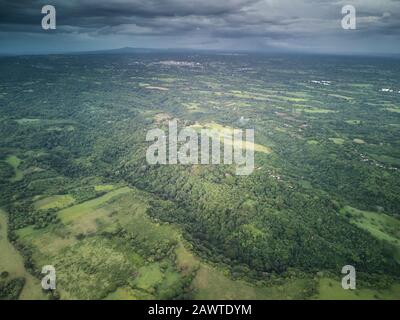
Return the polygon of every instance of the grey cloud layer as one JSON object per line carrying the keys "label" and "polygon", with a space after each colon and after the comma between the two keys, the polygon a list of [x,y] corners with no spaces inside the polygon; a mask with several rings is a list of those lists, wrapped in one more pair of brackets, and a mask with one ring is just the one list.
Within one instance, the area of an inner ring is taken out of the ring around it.
{"label": "grey cloud layer", "polygon": [[385,35],[393,40],[399,40],[400,30],[400,0],[394,0],[280,0],[114,0],[55,0],[51,1],[43,0],[0,0],[0,30],[4,32],[41,32],[40,23],[42,17],[40,10],[43,5],[51,2],[57,9],[58,32],[66,34],[86,34],[92,37],[109,35],[158,37],[167,36],[186,37],[192,42],[197,37],[202,43],[216,39],[237,39],[250,38],[257,39],[257,46],[265,39],[271,39],[289,42],[294,39],[324,38],[328,37],[339,38],[343,32],[340,26],[342,5],[353,4],[358,10],[358,30],[351,36],[365,38]]}

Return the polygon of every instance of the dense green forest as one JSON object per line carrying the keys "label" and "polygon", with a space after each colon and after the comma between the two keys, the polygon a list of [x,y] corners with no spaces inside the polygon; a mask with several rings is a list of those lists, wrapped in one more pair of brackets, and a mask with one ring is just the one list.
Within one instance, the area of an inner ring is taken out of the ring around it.
{"label": "dense green forest", "polygon": [[[64,55],[5,57],[0,58],[0,204],[6,217],[0,231],[8,225],[7,239],[0,238],[0,249],[11,244],[23,258],[25,271],[16,272],[6,250],[0,251],[0,300],[35,297],[59,299],[189,299],[206,298],[307,299],[333,297],[344,265],[356,266],[360,293],[344,298],[400,298],[400,61],[394,59],[337,57],[199,54],[194,52],[102,55]],[[255,142],[269,152],[255,152],[255,170],[250,176],[235,176],[235,165],[149,165],[146,160],[146,133],[153,128],[166,128],[170,119],[177,119],[180,128],[192,125],[255,129]],[[41,267],[54,264],[59,285],[54,293],[36,292],[31,282],[41,279]],[[394,88],[393,92],[383,92],[381,88]],[[26,274],[33,276],[28,282]]]}

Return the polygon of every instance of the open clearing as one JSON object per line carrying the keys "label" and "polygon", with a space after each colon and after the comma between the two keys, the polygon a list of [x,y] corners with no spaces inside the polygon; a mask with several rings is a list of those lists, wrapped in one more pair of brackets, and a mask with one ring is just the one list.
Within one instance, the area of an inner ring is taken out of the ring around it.
{"label": "open clearing", "polygon": [[397,219],[383,213],[363,211],[349,206],[345,206],[340,212],[351,220],[349,221],[354,224],[360,228],[365,230],[371,234],[371,235],[380,240],[386,241],[393,245],[395,249],[395,257],[400,263],[400,220]]}
{"label": "open clearing", "polygon": [[129,187],[124,187],[119,189],[112,191],[100,197],[71,207],[63,210],[59,212],[59,216],[61,220],[65,223],[67,223],[91,211],[95,208],[103,204],[112,199],[112,198],[130,191]]}
{"label": "open clearing", "polygon": [[93,188],[95,188],[95,191],[100,192],[106,192],[114,190],[116,187],[113,185],[107,184],[109,185],[97,185]]}
{"label": "open clearing", "polygon": [[17,182],[22,180],[23,178],[23,174],[21,170],[19,170],[19,166],[21,163],[21,161],[17,156],[13,155],[12,156],[8,156],[6,159],[6,162],[13,167],[14,171],[14,177],[9,181],[13,182]]}
{"label": "open clearing", "polygon": [[211,267],[207,265],[202,265],[198,271],[195,279],[194,280],[194,284],[197,293],[194,298],[208,300],[221,299],[236,300],[234,299],[257,300],[275,300],[282,299],[287,300],[304,298],[303,291],[307,284],[311,280],[305,280],[301,279],[284,281],[286,282],[281,285],[255,285],[242,280],[233,280],[224,275],[222,271]]}
{"label": "open clearing", "polygon": [[[225,136],[232,137],[235,129],[231,127],[226,127],[214,122],[210,122],[212,123],[207,123],[203,125],[197,124],[190,127],[199,130],[204,129],[215,130],[218,134],[221,141],[221,142],[225,141]],[[265,146],[258,144],[245,141],[247,142],[243,144],[247,150],[253,150],[256,152],[260,152],[268,154],[269,154],[273,151],[271,149]],[[232,143],[232,144],[237,147],[241,147],[241,142],[237,142],[236,145],[233,144],[236,142]],[[243,136],[243,139],[245,139],[245,136]]]}
{"label": "open clearing", "polygon": [[313,113],[318,114],[325,114],[337,112],[335,111],[326,109],[316,108],[307,108],[302,110],[303,112],[313,114]]}
{"label": "open clearing", "polygon": [[341,138],[329,138],[329,140],[338,145],[340,145],[344,144],[345,140]]}
{"label": "open clearing", "polygon": [[355,290],[344,290],[341,285],[341,281],[328,278],[321,278],[319,282],[318,289],[318,294],[313,298],[321,300],[372,300],[383,299],[396,300],[400,299],[400,284],[396,284],[392,286],[388,289],[382,290],[374,290],[366,288],[359,288]]}
{"label": "open clearing", "polygon": [[385,240],[400,247],[400,221],[390,216],[383,213],[371,212],[359,210],[346,205],[341,211],[343,215],[344,213],[346,216],[350,215],[350,221],[354,224],[370,233],[375,237],[381,240]]}
{"label": "open clearing", "polygon": [[36,201],[34,204],[35,208],[38,210],[57,209],[61,209],[66,207],[74,203],[75,199],[70,195],[56,195],[48,197]]}

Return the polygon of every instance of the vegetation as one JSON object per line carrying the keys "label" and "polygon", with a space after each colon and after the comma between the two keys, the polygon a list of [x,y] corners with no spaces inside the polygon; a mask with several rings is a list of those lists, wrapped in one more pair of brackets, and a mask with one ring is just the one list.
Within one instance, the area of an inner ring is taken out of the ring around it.
{"label": "vegetation", "polygon": [[[400,279],[400,156],[399,93],[381,92],[382,87],[400,88],[399,60],[371,58],[266,56],[262,55],[179,54],[154,52],[149,54],[109,55],[65,55],[0,58],[0,206],[5,209],[0,214],[0,298],[122,299],[329,299],[398,299]],[[146,162],[146,131],[156,128],[166,129],[169,119],[177,119],[179,127],[226,129],[255,128],[255,144],[255,171],[249,176],[235,176],[235,165],[151,166]],[[57,290],[50,295],[40,289],[41,267],[54,264],[57,272]],[[343,265],[354,265],[357,270],[357,291],[344,293],[339,285]],[[162,61],[183,61],[187,64],[166,63]]]}

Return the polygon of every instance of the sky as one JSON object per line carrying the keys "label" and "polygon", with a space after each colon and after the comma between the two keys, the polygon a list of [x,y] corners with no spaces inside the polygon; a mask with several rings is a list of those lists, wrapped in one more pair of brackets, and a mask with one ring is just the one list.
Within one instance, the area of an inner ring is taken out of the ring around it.
{"label": "sky", "polygon": [[[54,53],[111,49],[123,47],[154,48],[175,48],[237,51],[241,50],[274,52],[295,52],[341,54],[400,54],[400,0],[193,0],[0,0],[0,54]],[[341,8],[346,5],[352,5],[356,8],[357,20],[356,30],[343,30],[341,23],[343,16]],[[48,3],[56,8],[56,30],[43,30],[41,26],[43,16],[41,8]]]}

